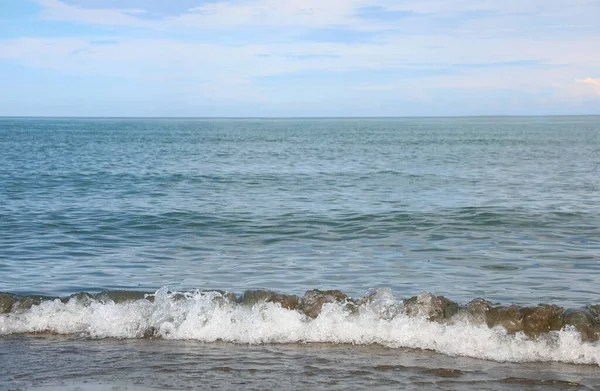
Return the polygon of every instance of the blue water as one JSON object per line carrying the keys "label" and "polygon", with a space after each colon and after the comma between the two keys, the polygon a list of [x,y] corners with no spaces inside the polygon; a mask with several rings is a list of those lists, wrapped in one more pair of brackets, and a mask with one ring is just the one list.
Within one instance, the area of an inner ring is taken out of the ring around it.
{"label": "blue water", "polygon": [[[598,279],[600,263],[600,117],[479,117],[473,118],[333,119],[48,119],[0,118],[0,389],[71,390],[292,389],[457,389],[466,390],[599,389],[600,307]],[[258,287],[301,297],[307,289],[338,289],[357,300],[373,287],[366,299],[324,304],[314,320],[301,306],[285,308],[274,302],[244,303],[239,294]],[[441,294],[462,305],[479,296],[496,306],[474,315],[466,305],[438,320],[431,317],[436,297]],[[564,306],[511,309],[504,323],[492,321],[506,303],[530,307],[541,303]],[[554,308],[553,325],[544,326],[543,311]],[[111,291],[95,296],[82,294],[61,301],[52,297]],[[237,301],[212,290],[235,292]],[[532,321],[540,334],[526,333]]]}
{"label": "blue water", "polygon": [[153,291],[165,285],[174,290],[219,289],[240,292],[252,288],[266,288],[299,295],[311,288],[332,288],[358,297],[371,287],[389,287],[402,297],[428,291],[464,302],[480,296],[498,302],[523,304],[554,303],[573,307],[597,302],[600,249],[600,117],[328,119],[0,119],[0,292],[58,295],[119,289]]}

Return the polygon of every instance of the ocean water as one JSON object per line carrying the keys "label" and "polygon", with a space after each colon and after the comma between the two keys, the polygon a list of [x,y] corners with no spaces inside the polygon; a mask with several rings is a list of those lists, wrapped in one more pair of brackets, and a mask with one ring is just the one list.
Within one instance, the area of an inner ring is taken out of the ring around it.
{"label": "ocean water", "polygon": [[255,389],[388,388],[417,389],[593,389],[600,386],[600,117],[471,117],[465,118],[299,119],[60,119],[0,118],[0,389],[56,390],[61,389],[105,390],[236,388]]}

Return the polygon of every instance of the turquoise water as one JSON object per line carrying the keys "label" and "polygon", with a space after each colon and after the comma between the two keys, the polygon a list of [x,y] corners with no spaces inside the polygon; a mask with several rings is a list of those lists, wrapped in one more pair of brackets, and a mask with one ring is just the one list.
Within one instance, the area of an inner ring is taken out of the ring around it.
{"label": "turquoise water", "polygon": [[[288,388],[360,387],[419,389],[551,389],[600,387],[595,374],[600,363],[600,319],[598,277],[600,263],[600,117],[475,117],[465,118],[339,119],[62,119],[0,118],[0,294],[0,353],[0,367],[8,368],[9,378],[0,379],[0,388],[35,389],[179,389],[242,386],[261,389],[284,385]],[[568,310],[560,318],[564,325],[540,336],[512,331],[467,317],[431,321],[433,294],[447,296],[467,312],[467,302],[482,296],[496,306],[552,304],[572,309],[586,308],[589,325],[572,329]],[[347,304],[325,305],[315,320],[296,308],[286,309],[275,303],[242,305],[242,292],[260,288],[301,297],[309,289],[337,289],[357,300],[351,311]],[[239,302],[229,301],[214,289],[235,293]],[[108,294],[53,300],[82,292]],[[410,297],[418,295],[415,313],[409,316]]]}
{"label": "turquoise water", "polygon": [[254,287],[299,294],[310,288],[337,288],[356,297],[372,287],[389,287],[402,296],[428,291],[465,302],[479,296],[505,303],[583,305],[597,302],[596,274],[600,266],[600,117],[517,118],[355,119],[180,119],[0,119],[0,292],[58,295],[119,289],[153,291],[165,285],[174,290],[221,289],[240,292]]}

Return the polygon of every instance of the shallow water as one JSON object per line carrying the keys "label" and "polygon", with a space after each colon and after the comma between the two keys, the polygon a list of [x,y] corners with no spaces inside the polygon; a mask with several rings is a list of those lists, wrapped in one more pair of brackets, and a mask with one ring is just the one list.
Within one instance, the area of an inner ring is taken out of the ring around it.
{"label": "shallow water", "polygon": [[90,341],[75,338],[55,337],[14,337],[0,342],[4,348],[15,350],[8,382],[0,383],[0,387],[29,388],[38,390],[77,389],[87,390],[188,389],[228,388],[233,389],[374,389],[491,390],[537,390],[594,389],[600,386],[597,367],[576,365],[531,363],[519,365],[446,356],[427,351],[408,349],[391,349],[378,346],[335,345],[328,344],[240,345],[183,341],[118,340],[107,339]]}
{"label": "shallow water", "polygon": [[[240,294],[249,289],[264,288],[301,296],[308,289],[339,289],[357,299],[370,288],[389,287],[399,300],[427,291],[464,304],[479,296],[496,303],[532,306],[541,303],[576,309],[600,303],[597,280],[600,252],[600,117],[320,119],[0,119],[0,292],[25,295],[66,296],[76,293],[124,290],[154,292],[165,286],[174,291],[222,289]],[[463,356],[514,361],[529,354],[535,362],[579,355],[597,371],[598,343],[572,340],[569,330],[558,331],[563,351],[535,355],[552,345],[534,344],[521,355],[468,354],[477,348],[477,337],[466,351],[439,348],[445,334],[425,318],[413,326],[431,331],[417,336],[412,346],[403,338],[415,331],[397,332],[409,320],[399,317],[391,329],[404,342],[394,345],[381,334],[371,334],[375,346],[356,337],[341,339],[342,345],[312,345],[315,341],[338,342],[324,337],[290,339],[302,345],[247,346],[250,333],[236,345],[206,343],[194,333],[185,343],[169,340],[91,340],[87,338],[136,337],[105,321],[106,334],[95,334],[89,307],[80,307],[60,324],[34,329],[68,310],[49,300],[21,314],[0,314],[2,355],[11,373],[24,373],[11,356],[35,361],[36,355],[55,354],[64,343],[76,350],[96,345],[118,358],[127,342],[140,356],[148,346],[175,354],[183,346],[217,350],[224,356],[275,349],[307,362],[312,354],[336,355],[348,348],[360,358],[364,350],[380,349],[383,355],[420,356],[428,351],[406,351],[407,346],[436,350],[449,354],[494,370],[479,377],[463,374],[457,378],[494,389],[566,387],[553,372],[556,367],[587,387],[594,387],[582,373],[586,367],[537,362],[529,373],[524,366],[467,359]],[[423,378],[421,368],[393,374],[364,369],[377,375],[355,375],[367,385],[386,387],[376,381],[391,378],[402,388],[418,387]],[[110,375],[119,369],[112,365],[105,376],[90,377],[89,387],[134,387],[135,380],[122,372],[114,380]],[[46,364],[47,383],[28,371],[20,377],[27,387],[49,387],[66,376],[68,365],[50,377],[51,363]],[[254,388],[268,388],[289,379],[279,368],[259,380],[243,375]],[[83,339],[15,335],[31,329],[77,335]],[[298,386],[324,387],[329,375],[295,378]],[[142,387],[172,376],[141,369]],[[218,371],[207,377],[224,387],[234,376],[234,369]],[[466,388],[468,383],[445,383],[431,374],[427,388]],[[432,352],[427,369],[445,368],[445,357]],[[186,380],[159,388],[205,387]],[[501,338],[502,331],[482,328],[485,338]],[[518,336],[510,335],[498,351],[516,345]],[[532,377],[543,382],[527,385],[511,378]],[[83,370],[73,377],[73,388],[87,379]],[[27,352],[28,344],[39,343],[47,349]],[[340,364],[332,377],[344,376],[346,365]],[[293,326],[305,333],[319,324]],[[341,388],[352,386],[353,380],[338,380]],[[89,359],[98,361],[102,355],[94,350]],[[360,365],[345,355],[350,367]],[[71,329],[73,319],[86,318]],[[283,343],[267,339],[258,343]],[[258,360],[268,364],[268,355]]]}

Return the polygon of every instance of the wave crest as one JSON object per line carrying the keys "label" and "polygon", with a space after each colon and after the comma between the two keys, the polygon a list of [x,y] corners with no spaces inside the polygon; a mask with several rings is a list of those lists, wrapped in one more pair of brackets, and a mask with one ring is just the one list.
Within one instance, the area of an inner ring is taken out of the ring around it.
{"label": "wave crest", "polygon": [[133,292],[106,292],[96,295],[81,293],[63,299],[5,294],[0,295],[0,335],[31,333],[73,334],[94,338],[143,338],[192,339],[207,342],[222,341],[247,344],[324,342],[328,343],[379,344],[390,347],[405,347],[435,350],[445,354],[514,362],[537,361],[558,361],[570,363],[600,365],[599,322],[599,306],[591,306],[584,310],[574,310],[548,305],[534,307],[496,306],[479,298],[465,305],[459,305],[444,297],[426,293],[404,300],[396,299],[390,289],[372,289],[362,299],[354,300],[339,291],[311,290],[302,297],[261,290],[249,291],[240,296],[222,291],[171,292],[163,288],[152,294]]}

